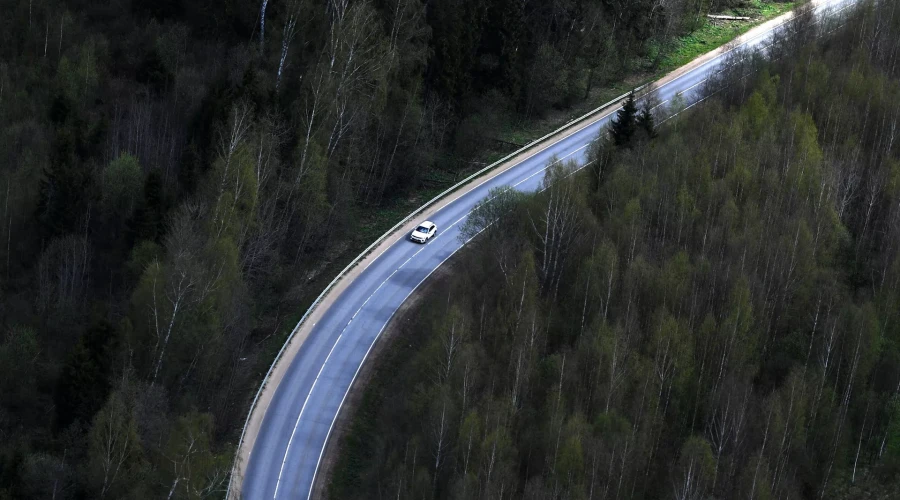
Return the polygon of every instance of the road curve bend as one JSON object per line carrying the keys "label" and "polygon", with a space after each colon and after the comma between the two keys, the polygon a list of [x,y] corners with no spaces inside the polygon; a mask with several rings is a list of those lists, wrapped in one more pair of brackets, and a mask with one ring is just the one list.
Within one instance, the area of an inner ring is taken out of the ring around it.
{"label": "road curve bend", "polygon": [[[346,396],[369,352],[396,311],[415,289],[463,245],[458,237],[461,225],[476,203],[485,198],[493,187],[510,186],[523,191],[533,191],[539,188],[550,159],[573,160],[584,167],[588,145],[608,123],[617,106],[611,106],[561,130],[542,143],[520,152],[491,173],[474,180],[432,206],[384,241],[317,304],[295,333],[267,377],[245,427],[228,496],[233,499],[307,499],[311,497],[320,462],[333,426]],[[720,68],[726,59],[727,50],[719,49],[660,80],[655,86],[659,100],[664,103],[680,95],[688,106],[698,102],[701,85]],[[762,25],[740,38],[732,49],[761,49],[766,47],[774,32],[790,20],[790,14]],[[419,219],[434,221],[438,227],[438,234],[425,245],[414,244],[405,237]],[[819,12],[844,10],[856,0],[819,0],[811,2]]]}

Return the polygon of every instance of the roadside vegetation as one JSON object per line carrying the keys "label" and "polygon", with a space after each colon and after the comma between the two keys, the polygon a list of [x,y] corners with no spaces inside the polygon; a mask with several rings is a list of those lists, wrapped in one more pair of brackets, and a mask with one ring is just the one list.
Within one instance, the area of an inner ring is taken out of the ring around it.
{"label": "roadside vegetation", "polygon": [[664,73],[678,68],[688,63],[706,52],[726,44],[731,40],[746,32],[760,21],[771,19],[787,12],[798,6],[801,2],[772,3],[759,0],[754,0],[729,9],[723,9],[715,14],[751,19],[745,20],[711,19],[707,18],[703,19],[699,27],[689,34],[677,38],[671,42],[671,46],[661,54],[662,58],[658,65],[660,73]]}
{"label": "roadside vegetation", "polygon": [[773,60],[747,57],[707,86],[708,101],[658,128],[638,126],[640,111],[621,112],[610,136],[599,138],[592,149],[590,170],[570,176],[571,164],[551,167],[542,193],[527,195],[502,190],[478,207],[463,232],[468,236],[484,230],[455,260],[452,273],[398,323],[396,341],[377,365],[343,441],[330,485],[330,498],[895,498],[900,492],[900,154],[896,138],[900,109],[900,15],[891,1],[865,3],[838,26],[803,25],[777,41]]}
{"label": "roadside vegetation", "polygon": [[526,144],[609,101],[645,84],[656,80],[692,61],[697,57],[727,43],[767,20],[772,19],[806,3],[805,1],[789,2],[754,1],[718,2],[708,4],[710,13],[751,18],[747,20],[730,20],[710,19],[703,15],[707,10],[697,11],[684,34],[662,41],[650,41],[643,53],[634,57],[624,65],[629,69],[618,76],[604,81],[598,86],[592,89],[583,101],[574,103],[569,107],[561,109],[552,109],[543,116],[529,117],[508,117],[498,136],[507,143],[497,143],[494,147],[515,144]]}

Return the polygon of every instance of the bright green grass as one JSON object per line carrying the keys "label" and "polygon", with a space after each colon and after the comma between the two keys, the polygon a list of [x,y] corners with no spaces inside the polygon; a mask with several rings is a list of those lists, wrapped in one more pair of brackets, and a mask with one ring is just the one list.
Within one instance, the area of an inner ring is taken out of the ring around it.
{"label": "bright green grass", "polygon": [[752,17],[753,21],[724,21],[705,18],[701,27],[693,32],[675,41],[669,49],[659,65],[659,73],[663,74],[682,66],[696,58],[716,48],[725,44],[748,31],[763,22],[778,16],[793,9],[797,2],[777,3],[762,2],[761,0],[754,0],[748,7],[732,9],[720,14],[727,15]]}
{"label": "bright green grass", "polygon": [[779,3],[757,0],[752,0],[746,7],[731,9],[717,14],[751,17],[751,21],[724,21],[702,18],[700,27],[692,32],[673,41],[664,47],[657,48],[655,56],[633,61],[631,74],[615,82],[606,84],[594,90],[589,98],[575,105],[565,112],[557,113],[543,119],[534,119],[505,124],[499,135],[500,139],[518,144],[526,144],[609,101],[618,97],[632,89],[656,80],[702,55],[729,42],[753,28],[794,8],[806,0]]}

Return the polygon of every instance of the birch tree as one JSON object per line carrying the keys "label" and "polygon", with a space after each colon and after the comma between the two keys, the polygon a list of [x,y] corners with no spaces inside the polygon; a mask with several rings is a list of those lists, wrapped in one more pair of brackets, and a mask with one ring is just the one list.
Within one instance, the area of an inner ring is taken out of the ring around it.
{"label": "birch tree", "polygon": [[547,193],[546,205],[542,209],[538,220],[531,219],[531,224],[538,241],[538,252],[540,256],[539,267],[542,279],[540,292],[550,294],[556,298],[570,247],[580,235],[581,213],[577,203],[574,183],[567,178],[567,174],[576,168],[572,162],[561,166],[557,159],[551,159],[549,168],[542,187]]}
{"label": "birch tree", "polygon": [[142,446],[138,436],[134,412],[134,404],[128,393],[129,387],[125,384],[111,394],[106,404],[94,418],[89,435],[89,466],[99,498],[120,497],[127,491],[140,465]]}

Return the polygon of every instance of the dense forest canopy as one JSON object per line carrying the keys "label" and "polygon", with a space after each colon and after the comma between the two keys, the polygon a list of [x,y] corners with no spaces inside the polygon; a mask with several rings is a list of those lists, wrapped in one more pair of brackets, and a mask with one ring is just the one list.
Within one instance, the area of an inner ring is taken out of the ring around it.
{"label": "dense forest canopy", "polygon": [[900,114],[900,14],[897,2],[869,2],[837,25],[800,24],[774,46],[772,59],[735,57],[733,66],[705,89],[709,100],[665,124],[655,140],[632,124],[630,138],[603,136],[592,146],[590,171],[570,176],[572,165],[551,167],[542,192],[528,195],[500,190],[468,220],[464,238],[484,230],[458,258],[451,271],[396,327],[399,335],[377,367],[346,438],[330,486],[331,498],[753,498],[897,498],[900,493],[900,156],[897,137]]}
{"label": "dense forest canopy", "polygon": [[436,171],[448,177],[470,170],[503,120],[526,120],[584,99],[597,87],[662,58],[667,41],[694,28],[707,10],[738,2],[709,0],[489,0],[257,0],[138,0],[115,2],[88,0],[4,0],[0,6],[0,409],[0,498],[188,498],[222,494],[236,440],[251,397],[305,296],[312,295],[329,263],[360,246],[349,232],[327,240],[329,226],[353,227],[364,215],[416,190]]}

